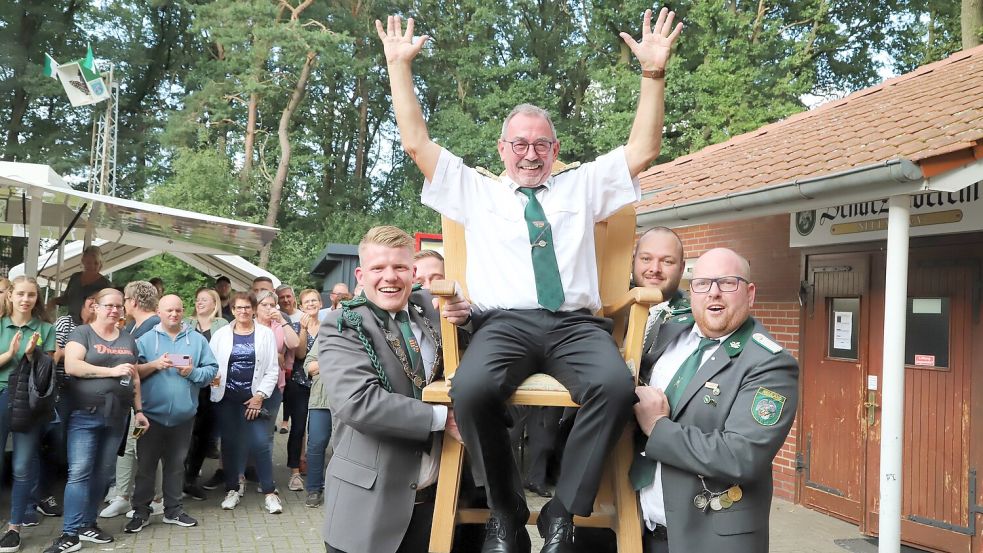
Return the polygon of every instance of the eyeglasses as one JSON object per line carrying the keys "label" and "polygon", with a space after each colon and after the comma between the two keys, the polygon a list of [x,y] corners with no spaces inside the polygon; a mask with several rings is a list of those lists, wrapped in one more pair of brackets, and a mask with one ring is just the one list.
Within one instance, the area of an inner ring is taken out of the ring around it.
{"label": "eyeglasses", "polygon": [[233,310],[237,312],[243,312],[250,311],[252,310],[252,306],[237,306],[233,307]]}
{"label": "eyeglasses", "polygon": [[120,304],[95,304],[97,305],[104,308],[108,311],[113,310],[122,310],[124,306]]}
{"label": "eyeglasses", "polygon": [[713,284],[716,283],[720,292],[724,293],[735,292],[739,287],[741,282],[749,283],[749,281],[739,276],[725,276],[716,278],[695,278],[690,281],[690,292],[699,294],[708,293]]}
{"label": "eyeglasses", "polygon": [[[546,140],[537,140],[531,144],[536,154],[540,156],[543,156],[549,153],[552,147],[555,142]],[[510,144],[513,152],[517,155],[523,156],[527,154],[530,144],[531,143],[520,140],[513,141],[503,140],[502,141]]]}
{"label": "eyeglasses", "polygon": [[264,303],[259,303],[258,306],[270,309],[277,308],[276,304]]}

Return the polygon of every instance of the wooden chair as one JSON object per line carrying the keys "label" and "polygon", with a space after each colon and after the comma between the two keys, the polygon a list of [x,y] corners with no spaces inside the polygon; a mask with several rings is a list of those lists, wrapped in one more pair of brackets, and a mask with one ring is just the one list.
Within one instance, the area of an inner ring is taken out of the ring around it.
{"label": "wooden chair", "polygon": [[[614,336],[636,381],[649,306],[662,302],[659,290],[644,288],[629,289],[630,267],[635,234],[635,212],[631,205],[595,225],[595,238],[603,316],[614,319]],[[575,524],[582,527],[611,528],[617,534],[618,550],[624,552],[641,552],[642,531],[638,502],[628,478],[633,452],[631,422],[625,430],[608,458],[592,515],[588,517],[575,517]],[[464,447],[452,438],[443,440],[430,545],[431,553],[450,553],[456,524],[478,524],[486,522],[489,515],[488,509],[459,508],[458,504]],[[446,280],[433,283],[431,291],[443,301],[454,294],[454,281],[465,287],[466,250],[463,227],[445,217],[442,222]],[[533,374],[520,386],[511,400],[513,404],[539,406],[577,407],[566,390],[556,379],[544,374]],[[460,359],[456,328],[442,318],[442,330],[445,380],[433,382],[423,390],[423,401],[450,404],[449,389]],[[533,512],[528,523],[534,525],[539,512]]]}

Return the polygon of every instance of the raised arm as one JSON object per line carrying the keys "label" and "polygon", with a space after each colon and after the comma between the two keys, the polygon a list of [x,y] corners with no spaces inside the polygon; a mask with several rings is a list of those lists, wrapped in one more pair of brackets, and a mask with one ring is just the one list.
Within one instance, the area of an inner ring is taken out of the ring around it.
{"label": "raised arm", "polygon": [[376,20],[376,29],[384,48],[390,80],[392,101],[403,148],[414,161],[427,180],[432,179],[441,150],[439,146],[430,139],[428,131],[419,102],[415,94],[412,79],[412,62],[429,39],[425,34],[413,43],[414,20],[409,17],[404,34],[400,16],[388,16],[385,29],[381,21]]}
{"label": "raised arm", "polygon": [[[625,149],[626,159],[633,178],[648,167],[659,155],[663,133],[665,77],[651,78],[642,76],[641,81],[641,89],[635,117]],[[621,37],[629,47],[645,72],[653,71],[657,73],[663,72],[670,57],[672,45],[682,30],[682,22],[673,27],[674,13],[663,7],[653,28],[651,24],[652,10],[646,10],[643,20],[641,41],[635,41],[628,33],[620,33]]]}

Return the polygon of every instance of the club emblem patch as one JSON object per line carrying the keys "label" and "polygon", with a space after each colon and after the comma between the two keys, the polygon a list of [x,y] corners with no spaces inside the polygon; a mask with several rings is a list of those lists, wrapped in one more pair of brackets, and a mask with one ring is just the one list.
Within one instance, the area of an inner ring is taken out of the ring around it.
{"label": "club emblem patch", "polygon": [[780,418],[786,399],[785,397],[764,387],[759,387],[752,402],[751,413],[755,421],[764,426],[771,426],[777,423]]}

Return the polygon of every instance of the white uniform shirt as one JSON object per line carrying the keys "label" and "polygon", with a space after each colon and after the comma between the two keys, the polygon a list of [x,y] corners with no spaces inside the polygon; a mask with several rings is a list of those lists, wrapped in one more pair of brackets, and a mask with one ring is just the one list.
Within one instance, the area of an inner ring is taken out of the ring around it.
{"label": "white uniform shirt", "polygon": [[[539,309],[531,253],[530,238],[523,211],[529,199],[518,191],[518,185],[505,176],[501,181],[484,176],[445,149],[441,152],[432,181],[425,182],[421,198],[423,203],[464,226],[467,246],[467,283],[471,302],[481,309]],[[559,311],[573,311],[586,308],[593,312],[600,310],[593,228],[595,223],[605,219],[621,208],[640,199],[639,180],[631,178],[623,149],[619,147],[591,162],[548,179],[536,194],[551,225],[555,251],[565,297]]]}
{"label": "white uniform shirt", "polygon": [[[698,347],[702,335],[695,323],[689,332],[685,332],[679,336],[673,344],[669,345],[653,366],[649,385],[665,390],[681,365]],[[646,525],[649,530],[654,530],[657,524],[666,526],[666,517],[662,484],[662,465],[660,461],[657,465],[653,483],[640,491],[639,497],[643,516]],[[705,350],[701,362],[701,366],[716,353],[720,346],[732,333],[720,338],[717,346],[710,347]]]}
{"label": "white uniform shirt", "polygon": [[[439,433],[432,442],[431,452],[422,454],[418,483],[418,489],[422,489],[435,483],[437,478],[439,463],[439,456],[441,449],[441,436]],[[436,346],[413,319],[409,318],[411,330],[420,347],[421,356],[425,371],[426,378],[429,382],[432,372],[432,367],[436,354]],[[433,416],[431,426],[431,431],[441,431],[445,428],[448,409],[446,405],[433,405]],[[398,324],[395,320],[395,313],[388,313],[393,321],[391,328],[398,332]],[[408,313],[408,308],[402,310]]]}

